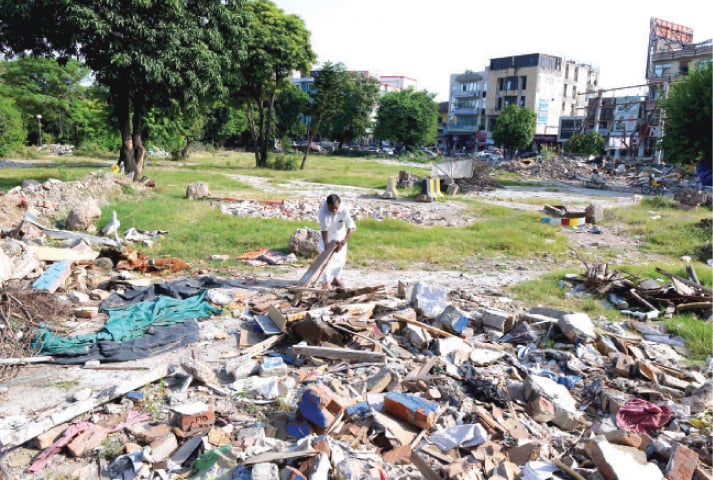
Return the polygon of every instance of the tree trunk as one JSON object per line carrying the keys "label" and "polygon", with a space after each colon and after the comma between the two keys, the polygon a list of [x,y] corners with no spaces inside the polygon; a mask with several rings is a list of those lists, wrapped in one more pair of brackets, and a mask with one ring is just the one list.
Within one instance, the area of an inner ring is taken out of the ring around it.
{"label": "tree trunk", "polygon": [[267,152],[268,134],[267,129],[268,129],[264,103],[260,101],[259,106],[258,114],[259,126],[259,132],[258,136],[259,144],[260,159],[261,163],[260,166],[265,167],[267,166]]}
{"label": "tree trunk", "polygon": [[122,90],[113,96],[113,101],[116,113],[122,141],[118,163],[119,166],[123,165],[126,173],[134,172],[136,168],[133,152],[133,141],[131,133],[131,128],[128,92]]}
{"label": "tree trunk", "polygon": [[134,101],[134,110],[132,119],[133,159],[134,157],[135,166],[133,178],[133,181],[138,181],[142,178],[143,170],[145,165],[146,149],[143,145],[141,131],[142,127],[143,107],[143,100],[137,97]]}
{"label": "tree trunk", "polygon": [[255,124],[254,111],[252,102],[248,102],[248,106],[246,114],[248,122],[249,131],[251,136],[251,140],[254,148],[254,154],[256,163],[256,167],[260,168],[262,165],[260,161],[258,143],[258,136],[257,129]]}
{"label": "tree trunk", "polygon": [[185,144],[181,152],[181,158],[184,160],[188,158],[189,149],[190,143],[191,145],[191,141],[187,136]]}
{"label": "tree trunk", "polygon": [[312,138],[312,130],[309,125],[307,128],[307,144],[304,152],[303,157],[300,168],[302,170],[306,169],[305,168],[307,159],[311,144]]}

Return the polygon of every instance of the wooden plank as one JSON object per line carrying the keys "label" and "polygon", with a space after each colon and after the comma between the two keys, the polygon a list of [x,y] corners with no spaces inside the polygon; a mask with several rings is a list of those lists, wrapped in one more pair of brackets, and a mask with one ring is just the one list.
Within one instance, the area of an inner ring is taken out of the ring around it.
{"label": "wooden plank", "polygon": [[316,450],[298,450],[300,451],[282,452],[267,452],[256,455],[247,459],[242,463],[245,465],[250,465],[260,463],[279,461],[318,455],[316,454],[320,453]]}
{"label": "wooden plank", "polygon": [[39,363],[50,363],[54,361],[54,358],[50,356],[38,356],[34,357],[28,357],[6,358],[0,358],[0,366],[17,365],[23,365]]}
{"label": "wooden plank", "polygon": [[71,248],[62,248],[34,245],[30,245],[29,248],[41,261],[48,261],[55,262],[66,259],[71,261],[94,260],[99,256],[99,252],[88,247],[82,250]]}
{"label": "wooden plank", "polygon": [[333,241],[328,243],[328,244],[318,257],[307,270],[298,283],[299,286],[306,287],[312,287],[319,279],[332,257],[336,250],[337,243]]}
{"label": "wooden plank", "polygon": [[241,357],[250,358],[263,352],[277,343],[283,340],[285,336],[284,334],[279,334],[281,335],[272,336],[259,343],[256,344],[241,351]]}
{"label": "wooden plank", "polygon": [[292,348],[296,354],[332,359],[361,361],[370,362],[385,362],[386,358],[386,354],[382,352],[372,352],[342,348],[323,347],[304,345],[294,345]]}

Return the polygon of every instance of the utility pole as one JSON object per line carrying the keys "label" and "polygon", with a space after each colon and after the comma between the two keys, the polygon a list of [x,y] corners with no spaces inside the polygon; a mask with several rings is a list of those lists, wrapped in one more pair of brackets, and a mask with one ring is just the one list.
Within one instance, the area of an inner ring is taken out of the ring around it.
{"label": "utility pole", "polygon": [[38,146],[42,148],[43,143],[42,136],[42,126],[41,122],[42,118],[41,114],[37,114],[36,116],[38,123]]}

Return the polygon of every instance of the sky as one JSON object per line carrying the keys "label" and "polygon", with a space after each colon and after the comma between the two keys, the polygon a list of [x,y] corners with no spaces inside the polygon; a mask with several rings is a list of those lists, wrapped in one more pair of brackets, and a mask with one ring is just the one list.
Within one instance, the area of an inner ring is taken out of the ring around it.
{"label": "sky", "polygon": [[381,75],[407,76],[417,80],[417,89],[435,93],[437,101],[447,101],[450,74],[484,70],[491,58],[534,53],[552,54],[599,68],[599,86],[606,89],[644,84],[650,19],[654,17],[692,28],[694,43],[713,38],[713,23],[708,15],[703,13],[700,0],[601,0],[594,2],[511,0],[507,1],[441,0],[273,0],[285,13],[299,15],[311,33],[311,45],[317,56],[317,69],[323,62],[342,63],[350,70],[366,70]]}

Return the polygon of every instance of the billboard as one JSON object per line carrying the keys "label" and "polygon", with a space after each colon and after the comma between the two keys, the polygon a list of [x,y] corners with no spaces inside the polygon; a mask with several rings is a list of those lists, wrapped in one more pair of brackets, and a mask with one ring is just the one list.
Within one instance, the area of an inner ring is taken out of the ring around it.
{"label": "billboard", "polygon": [[560,117],[559,132],[557,140],[559,142],[563,142],[569,139],[573,134],[582,132],[585,119],[585,116],[576,116],[574,117]]}
{"label": "billboard", "polygon": [[685,43],[692,43],[693,37],[693,28],[688,27],[664,20],[656,18],[651,18],[650,25],[650,38],[657,38],[675,41]]}
{"label": "billboard", "polygon": [[630,134],[638,129],[638,120],[641,101],[640,97],[634,96],[627,96],[625,97],[616,97],[615,102],[614,118],[610,132],[612,136],[625,136]]}

